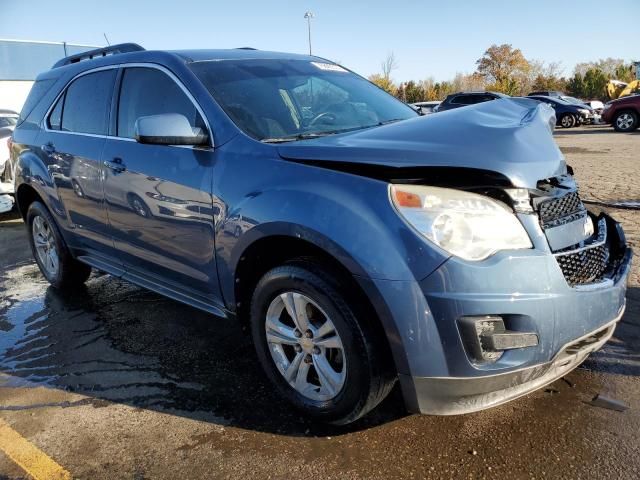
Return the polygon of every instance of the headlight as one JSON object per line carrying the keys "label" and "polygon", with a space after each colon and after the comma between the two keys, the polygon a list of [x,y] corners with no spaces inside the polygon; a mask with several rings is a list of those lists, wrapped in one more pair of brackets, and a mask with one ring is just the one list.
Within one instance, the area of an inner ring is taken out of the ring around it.
{"label": "headlight", "polygon": [[589,115],[590,113],[590,111],[586,109],[578,109],[578,112],[583,115]]}
{"label": "headlight", "polygon": [[523,226],[509,207],[502,203],[484,196],[459,190],[434,187],[407,185],[390,185],[391,200],[402,217],[421,234],[444,250],[463,259],[475,261],[485,259],[499,250],[532,248],[532,244]]}

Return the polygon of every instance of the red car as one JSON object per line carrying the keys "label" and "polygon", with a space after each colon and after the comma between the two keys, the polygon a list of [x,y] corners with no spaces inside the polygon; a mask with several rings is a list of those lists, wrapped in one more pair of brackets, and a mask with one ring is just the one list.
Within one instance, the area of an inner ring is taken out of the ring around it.
{"label": "red car", "polygon": [[612,125],[616,131],[623,132],[630,132],[636,129],[640,126],[640,94],[623,97],[609,102],[605,106],[602,115],[602,120],[607,123]]}

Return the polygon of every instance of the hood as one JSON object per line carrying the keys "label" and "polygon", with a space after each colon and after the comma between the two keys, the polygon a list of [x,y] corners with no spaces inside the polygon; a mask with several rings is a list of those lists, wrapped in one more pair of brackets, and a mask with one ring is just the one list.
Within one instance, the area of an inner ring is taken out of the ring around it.
{"label": "hood", "polygon": [[475,105],[354,132],[282,144],[277,147],[281,158],[331,168],[347,165],[352,173],[357,173],[359,167],[384,167],[388,170],[416,169],[416,167],[435,167],[439,170],[450,168],[484,171],[506,177],[514,187],[535,188],[538,180],[566,174],[566,163],[552,136],[555,120],[554,111],[548,106],[534,100],[509,98],[490,101]]}

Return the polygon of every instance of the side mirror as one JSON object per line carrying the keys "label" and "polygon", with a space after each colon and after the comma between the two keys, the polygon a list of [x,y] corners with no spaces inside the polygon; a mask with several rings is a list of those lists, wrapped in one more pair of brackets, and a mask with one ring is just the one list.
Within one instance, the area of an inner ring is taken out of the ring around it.
{"label": "side mirror", "polygon": [[175,113],[168,113],[141,117],[136,120],[134,127],[135,139],[140,143],[146,144],[169,145],[206,145],[208,140],[207,135],[199,128],[192,128],[188,120],[184,115]]}

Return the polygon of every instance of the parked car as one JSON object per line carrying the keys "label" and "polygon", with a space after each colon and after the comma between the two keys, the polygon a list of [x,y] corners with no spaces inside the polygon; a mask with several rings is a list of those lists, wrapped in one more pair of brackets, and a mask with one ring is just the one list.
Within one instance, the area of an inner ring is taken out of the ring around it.
{"label": "parked car", "polygon": [[605,104],[602,116],[604,122],[612,125],[617,132],[630,132],[636,130],[640,124],[640,94],[636,94],[619,98],[615,100],[610,101]]}
{"label": "parked car", "polygon": [[600,120],[599,114],[598,116],[592,107],[586,102],[578,98],[566,95],[561,95],[560,99],[564,101],[577,106],[583,109],[587,110],[587,114],[583,115],[582,123],[589,124],[595,123]]}
{"label": "parked car", "polygon": [[593,115],[586,105],[576,105],[565,101],[557,97],[535,96],[528,96],[525,98],[529,98],[546,103],[552,107],[555,111],[557,121],[557,125],[563,128],[572,128],[593,119]]}
{"label": "parked car", "polygon": [[[435,414],[458,414],[484,409],[514,399],[564,376],[609,339],[623,313],[632,253],[619,224],[607,215],[589,212],[581,201],[573,175],[552,137],[553,109],[532,100],[504,98],[437,115],[423,116],[342,66],[314,56],[243,50],[148,51],[127,43],[67,58],[37,78],[14,134],[11,154],[16,163],[17,201],[38,267],[54,288],[68,289],[88,280],[92,267],[224,318],[235,318],[249,326],[259,362],[273,385],[292,406],[317,419],[338,424],[353,422],[379,404],[398,379],[408,411]],[[159,192],[158,201],[181,206],[176,216],[124,202],[126,191],[146,200],[149,192]],[[73,181],[79,178],[93,187],[79,195]]]}
{"label": "parked car", "polygon": [[598,100],[592,100],[587,102],[588,105],[594,110],[595,114],[599,115],[601,118],[604,108],[604,103]]}
{"label": "parked car", "polygon": [[565,94],[559,91],[536,91],[528,94],[528,97],[551,97],[557,99],[559,99],[571,104],[576,105],[587,111],[587,113],[583,112],[578,116],[575,118],[582,123],[590,124],[599,122],[600,112],[596,112],[594,108],[589,103],[577,98]]}
{"label": "parked car", "polygon": [[418,102],[409,105],[418,109],[420,113],[424,115],[434,113],[438,111],[438,106],[442,103],[439,101],[426,101],[422,102]]}
{"label": "parked car", "polygon": [[10,110],[4,109],[0,109],[0,129],[7,128],[7,127],[11,128],[15,127],[19,116],[17,112]]}
{"label": "parked car", "polygon": [[484,91],[480,92],[459,92],[447,96],[444,101],[439,104],[437,111],[439,112],[461,107],[467,106],[503,98],[509,98],[509,96],[498,92],[487,92]]}
{"label": "parked car", "polygon": [[[9,149],[10,139],[19,117],[18,113],[11,110],[0,109],[0,195],[9,194],[13,194],[13,185],[11,181],[12,177],[12,168],[9,161]],[[5,200],[0,208],[0,210],[4,211],[9,200]]]}
{"label": "parked car", "polygon": [[535,91],[531,92],[526,96],[544,96],[560,98],[564,96],[565,95],[563,92],[550,90],[544,90],[540,91]]}

